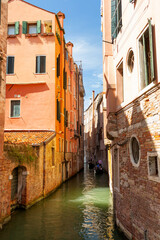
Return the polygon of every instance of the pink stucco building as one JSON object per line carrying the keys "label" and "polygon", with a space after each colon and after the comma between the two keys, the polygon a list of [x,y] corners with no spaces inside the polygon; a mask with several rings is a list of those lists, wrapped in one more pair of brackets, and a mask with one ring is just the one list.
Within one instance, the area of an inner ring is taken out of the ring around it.
{"label": "pink stucco building", "polygon": [[[8,27],[8,38],[7,42],[8,46],[7,53],[7,79],[6,102],[5,130],[13,130],[55,130],[55,96],[55,72],[56,68],[55,59],[55,15],[54,13],[43,10],[24,1],[18,0],[9,0]],[[23,8],[23,14],[21,13]]]}
{"label": "pink stucco building", "polygon": [[101,11],[102,19],[103,45],[103,79],[106,104],[106,122],[105,127],[108,143],[106,139],[106,145],[108,149],[110,180],[110,186],[113,192],[114,209],[116,222],[129,239],[159,239],[160,235],[160,214],[159,210],[160,192],[160,166],[159,162],[160,150],[160,133],[159,129],[160,121],[160,107],[159,103],[160,95],[160,81],[159,77],[160,71],[159,63],[160,53],[160,48],[159,44],[160,38],[159,30],[160,24],[160,17],[159,12],[160,4],[158,1],[128,0],[102,0],[102,7]]}

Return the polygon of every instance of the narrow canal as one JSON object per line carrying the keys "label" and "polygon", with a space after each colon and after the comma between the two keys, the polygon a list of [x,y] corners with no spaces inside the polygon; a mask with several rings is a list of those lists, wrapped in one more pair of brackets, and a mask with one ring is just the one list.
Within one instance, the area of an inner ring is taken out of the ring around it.
{"label": "narrow canal", "polygon": [[116,230],[114,227],[112,209],[112,201],[107,182],[107,175],[105,174],[95,176],[93,172],[85,168],[84,171],[65,183],[54,193],[49,197],[36,204],[36,205],[26,211],[18,211],[12,215],[12,219],[4,228],[0,233],[0,240],[70,240],[89,239],[94,240],[107,239],[111,240],[114,239],[119,240],[124,239]]}

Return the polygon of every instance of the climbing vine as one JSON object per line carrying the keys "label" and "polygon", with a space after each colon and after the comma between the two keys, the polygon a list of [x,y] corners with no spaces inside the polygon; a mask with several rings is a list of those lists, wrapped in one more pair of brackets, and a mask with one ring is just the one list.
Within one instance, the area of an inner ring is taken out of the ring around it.
{"label": "climbing vine", "polygon": [[4,146],[4,150],[6,158],[10,159],[12,161],[16,162],[20,164],[29,164],[36,161],[38,158],[38,157],[35,150],[32,146],[23,144],[18,145],[12,144],[5,144]]}

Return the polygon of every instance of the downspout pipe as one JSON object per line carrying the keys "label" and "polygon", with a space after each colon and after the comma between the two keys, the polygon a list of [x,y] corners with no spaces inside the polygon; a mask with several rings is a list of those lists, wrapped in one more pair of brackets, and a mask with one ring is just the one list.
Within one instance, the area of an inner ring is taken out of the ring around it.
{"label": "downspout pipe", "polygon": [[43,153],[43,196],[45,196],[45,182],[46,184],[45,178],[46,172],[45,174],[46,166],[46,142],[43,142],[43,148],[44,146]]}

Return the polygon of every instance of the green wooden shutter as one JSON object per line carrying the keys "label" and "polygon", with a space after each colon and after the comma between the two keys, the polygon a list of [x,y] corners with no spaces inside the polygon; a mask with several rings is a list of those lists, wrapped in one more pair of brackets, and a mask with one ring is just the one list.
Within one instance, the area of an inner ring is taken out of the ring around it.
{"label": "green wooden shutter", "polygon": [[67,89],[67,73],[66,73],[64,68],[63,75],[63,88],[66,89]]}
{"label": "green wooden shutter", "polygon": [[111,33],[112,39],[116,38],[117,36],[117,29],[116,31],[117,23],[117,15],[116,11],[117,5],[117,0],[111,0]]}
{"label": "green wooden shutter", "polygon": [[121,0],[118,0],[118,6],[117,17],[117,21],[118,27],[117,25],[118,29],[117,28],[118,31],[119,32],[122,26],[122,7]]}
{"label": "green wooden shutter", "polygon": [[57,119],[60,123],[61,118],[60,111],[60,103],[57,98]]}
{"label": "green wooden shutter", "polygon": [[57,77],[61,76],[60,75],[60,53],[57,58]]}
{"label": "green wooden shutter", "polygon": [[19,34],[19,21],[15,22],[15,33],[16,35]]}
{"label": "green wooden shutter", "polygon": [[149,83],[148,82],[148,75],[147,62],[146,49],[145,38],[144,33],[142,37],[143,41],[143,55],[144,63],[145,77],[145,85],[146,87]]}
{"label": "green wooden shutter", "polygon": [[24,21],[22,23],[22,32],[23,34],[27,34],[27,23],[28,22]]}
{"label": "green wooden shutter", "polygon": [[41,33],[41,20],[40,20],[38,21],[37,22],[37,33]]}
{"label": "green wooden shutter", "polygon": [[153,81],[155,76],[154,71],[154,63],[153,48],[153,41],[152,26],[150,18],[148,21],[149,21],[149,39],[150,53],[150,66],[151,70],[150,68],[151,72],[151,81]]}
{"label": "green wooden shutter", "polygon": [[64,124],[66,127],[66,108],[64,108]]}

